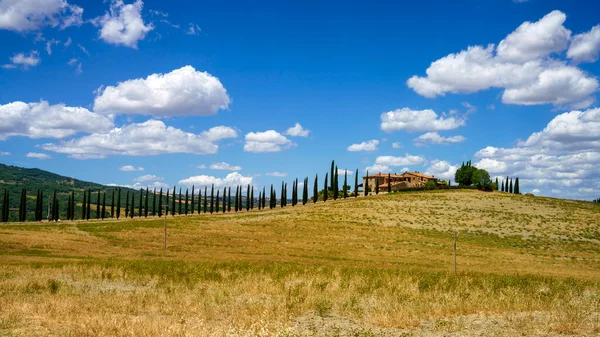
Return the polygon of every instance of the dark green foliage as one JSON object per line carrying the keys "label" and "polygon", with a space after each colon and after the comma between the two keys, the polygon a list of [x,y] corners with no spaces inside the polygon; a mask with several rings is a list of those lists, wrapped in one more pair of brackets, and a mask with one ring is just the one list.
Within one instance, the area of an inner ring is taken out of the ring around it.
{"label": "dark green foliage", "polygon": [[231,212],[231,187],[228,187],[228,200],[227,204],[228,212]]}
{"label": "dark green foliage", "polygon": [[509,193],[511,193],[512,195],[513,191],[513,181],[511,177],[510,182],[509,189]]}
{"label": "dark green foliage", "polygon": [[496,188],[498,191],[500,188],[498,178],[497,176],[495,180]]}
{"label": "dark green foliage", "polygon": [[[42,191],[38,189],[37,193],[35,211],[35,220],[37,221],[41,221],[43,216],[43,212],[42,210],[43,204],[43,200]],[[68,212],[70,215],[71,207],[71,203],[69,198],[68,208]]]}
{"label": "dark green foliage", "polygon": [[504,180],[501,184],[501,192],[505,192],[505,187]]}
{"label": "dark green foliage", "polygon": [[345,200],[348,196],[348,194],[347,192],[349,188],[347,185],[347,170],[345,170],[344,175],[343,192],[343,197]]}
{"label": "dark green foliage", "polygon": [[368,180],[368,171],[367,169],[365,182],[363,188],[364,192],[364,196],[368,196],[369,191]]}
{"label": "dark green foliage", "polygon": [[168,188],[167,190],[165,206],[165,216],[166,218],[169,214],[169,194],[170,192]]}
{"label": "dark green foliage", "polygon": [[238,212],[239,210],[239,186],[236,186],[235,204],[234,210],[236,211],[234,212]]}
{"label": "dark green foliage", "polygon": [[390,193],[392,192],[391,187],[391,175],[392,174],[388,173],[388,183],[387,192]]}
{"label": "dark green foliage", "polygon": [[264,209],[266,205],[266,189],[263,185],[262,198],[262,207],[260,208]]}
{"label": "dark green foliage", "polygon": [[162,187],[159,192],[158,203],[158,213],[157,213],[159,217],[162,217],[162,202],[163,194]]}
{"label": "dark green foliage", "polygon": [[259,191],[258,200],[258,209],[259,211],[262,207],[261,208],[262,204],[262,196],[261,191]]}
{"label": "dark green foliage", "polygon": [[220,208],[219,207],[220,204],[219,199],[219,195],[220,191],[218,190],[217,189],[216,199],[215,212],[218,213],[219,213]]}
{"label": "dark green foliage", "polygon": [[139,202],[138,207],[138,217],[141,217],[143,214],[143,198],[144,192],[142,188],[140,188]]}
{"label": "dark green foliage", "polygon": [[250,198],[250,209],[253,210],[254,206],[254,186],[251,187]]}
{"label": "dark green foliage", "polygon": [[305,177],[303,187],[302,204],[305,205],[308,201],[308,177]]}
{"label": "dark green foliage", "polygon": [[178,213],[179,215],[183,214],[182,209],[182,190],[180,186],[180,188],[178,198]]}
{"label": "dark green foliage", "polygon": [[152,198],[153,198],[152,205],[152,216],[156,216],[157,215],[156,210],[156,188],[154,188]]}
{"label": "dark green foliage", "polygon": [[504,191],[507,192],[509,191],[509,179],[507,175],[505,182],[505,186]]}
{"label": "dark green foliage", "polygon": [[375,183],[375,193],[378,194],[379,192],[379,176],[376,176]]}
{"label": "dark green foliage", "polygon": [[246,200],[246,210],[249,211],[250,209],[250,186],[249,183],[247,187]]}
{"label": "dark green foliage", "polygon": [[118,190],[117,203],[116,217],[118,220],[120,216],[121,202],[121,189],[119,188]]}
{"label": "dark green foliage", "polygon": [[188,206],[189,196],[188,189],[186,189],[185,204],[185,208],[184,206],[185,211],[185,215],[188,215],[188,211],[189,211],[188,207],[190,206]]}
{"label": "dark green foliage", "polygon": [[100,217],[100,196],[101,194],[100,189],[97,193],[96,208],[96,219],[99,219]]}
{"label": "dark green foliage", "polygon": [[211,188],[210,205],[210,213],[212,214],[214,210],[214,185],[213,183]]}
{"label": "dark green foliage", "polygon": [[176,187],[175,185],[172,194],[171,214],[171,216],[175,217],[174,216],[176,212],[176,200],[177,202],[176,193]]}
{"label": "dark green foliage", "polygon": [[207,186],[205,186],[204,195],[204,206],[203,204],[204,213],[207,213],[207,202],[208,204],[207,197],[208,199],[207,190]]}
{"label": "dark green foliage", "polygon": [[519,179],[518,177],[515,179],[514,194],[520,194],[519,183]]}
{"label": "dark green foliage", "polygon": [[223,203],[223,212],[224,214],[227,210],[227,203],[226,205],[227,197],[227,189],[228,188],[224,187],[223,194],[223,200],[222,205]]}
{"label": "dark green foliage", "polygon": [[89,219],[91,215],[91,189],[88,189],[87,203],[86,220],[90,220]]}
{"label": "dark green foliage", "polygon": [[59,216],[59,206],[56,192],[55,190],[53,194],[52,211],[51,220],[53,221],[57,221]]}
{"label": "dark green foliage", "polygon": [[455,176],[455,181],[460,185],[465,186],[469,186],[473,184],[472,177],[473,177],[473,173],[477,170],[477,168],[473,166],[471,166],[471,161],[468,161],[466,165],[464,164],[456,171]]}
{"label": "dark green foliage", "polygon": [[199,214],[202,213],[202,193],[200,188],[199,187],[198,196],[198,212]]}
{"label": "dark green foliage", "polygon": [[193,216],[194,212],[194,206],[195,208],[194,204],[195,200],[194,199],[194,193],[195,193],[194,189],[194,185],[193,184],[192,188],[190,204],[191,209],[190,211]]}
{"label": "dark green foliage", "polygon": [[491,190],[490,186],[492,182],[491,182],[489,174],[486,170],[480,169],[476,169],[473,174],[473,176],[471,180],[474,186],[481,190]]}
{"label": "dark green foliage", "polygon": [[[332,185],[330,188],[332,189],[330,190],[333,190],[334,170],[334,160],[332,160],[331,167],[331,169],[329,177],[331,177]],[[327,187],[323,190],[326,191],[327,191]],[[326,174],[326,178],[327,180],[327,176]],[[326,192],[325,194],[327,194]]]}
{"label": "dark green foliage", "polygon": [[3,202],[2,206],[1,219],[2,222],[8,222],[9,212],[9,196],[8,189],[5,189],[4,192]]}
{"label": "dark green foliage", "polygon": [[591,201],[594,203],[600,203],[600,198],[597,199]]}
{"label": "dark green foliage", "polygon": [[126,195],[125,212],[125,218],[128,218],[129,216],[129,191],[127,191]]}
{"label": "dark green foliage", "polygon": [[[328,188],[328,177],[327,172],[325,178],[324,183],[324,187],[323,192],[324,190],[323,197],[323,201],[326,202],[328,197],[328,192],[327,194]],[[332,163],[332,171],[333,169],[333,161]]]}
{"label": "dark green foliage", "polygon": [[285,185],[282,181],[281,194],[281,199],[280,204],[281,208],[285,207],[285,201],[287,198],[287,194],[285,189]]}
{"label": "dark green foliage", "polygon": [[274,191],[273,186],[271,183],[270,196],[270,209],[272,209],[273,208],[275,204],[274,203]]}
{"label": "dark green foliage", "polygon": [[354,197],[357,197],[358,195],[358,170],[357,168],[355,174],[354,191]]}
{"label": "dark green foliage", "polygon": [[145,195],[144,212],[144,217],[148,218],[149,208],[149,191],[147,186]]}
{"label": "dark green foliage", "polygon": [[318,175],[315,176],[313,191],[313,203],[316,203],[318,200]]}
{"label": "dark green foliage", "polygon": [[336,165],[335,168],[334,174],[332,177],[332,181],[333,197],[336,201],[339,195],[338,181],[338,169]]}

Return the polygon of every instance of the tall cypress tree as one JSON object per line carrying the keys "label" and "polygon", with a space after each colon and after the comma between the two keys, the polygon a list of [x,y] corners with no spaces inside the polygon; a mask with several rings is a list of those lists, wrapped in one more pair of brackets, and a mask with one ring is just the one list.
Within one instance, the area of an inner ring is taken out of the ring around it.
{"label": "tall cypress tree", "polygon": [[[40,208],[40,192],[41,192],[38,188],[36,196],[35,212],[34,215],[35,221],[39,221],[41,220],[40,217],[41,213]],[[67,206],[70,206],[70,202],[69,205]]]}
{"label": "tall cypress tree", "polygon": [[271,183],[270,195],[269,202],[270,200],[269,204],[271,210],[273,207],[273,186]]}
{"label": "tall cypress tree", "polygon": [[285,201],[284,201],[287,197],[285,190],[284,182],[282,182],[281,191],[281,197],[280,206],[282,209],[285,205]]}
{"label": "tall cypress tree", "polygon": [[156,216],[157,215],[156,210],[156,188],[153,189],[153,194],[152,211],[152,216]]}
{"label": "tall cypress tree", "polygon": [[267,187],[263,186],[262,197],[262,207],[260,208],[264,209],[266,205],[266,188]]}
{"label": "tall cypress tree", "polygon": [[358,169],[356,169],[355,176],[354,193],[354,197],[357,197],[358,195]]}
{"label": "tall cypress tree", "polygon": [[375,181],[375,190],[376,196],[379,192],[379,176],[376,175],[375,178],[376,176]]}
{"label": "tall cypress tree", "polygon": [[498,178],[499,177],[496,177],[496,181],[495,181],[498,192],[500,189]]}
{"label": "tall cypress tree", "polygon": [[132,199],[131,200],[130,217],[132,219],[134,218],[135,210],[135,193],[132,192],[131,195]]}
{"label": "tall cypress tree", "polygon": [[23,222],[24,221],[25,207],[26,207],[25,204],[26,198],[25,193],[26,193],[24,188],[22,188],[19,205],[19,218],[18,216],[19,222]]}
{"label": "tall cypress tree", "polygon": [[179,215],[183,214],[182,209],[182,190],[180,186],[179,195],[178,209],[178,213]]}
{"label": "tall cypress tree", "polygon": [[505,192],[509,192],[509,180],[507,175],[505,182]]}
{"label": "tall cypress tree", "polygon": [[254,186],[251,187],[250,200],[251,200],[250,203],[250,209],[253,210],[254,206]]}
{"label": "tall cypress tree", "polygon": [[388,173],[388,185],[387,192],[390,193],[392,192],[391,187],[391,175],[392,174]]}
{"label": "tall cypress tree", "polygon": [[189,208],[188,204],[189,198],[188,190],[186,187],[185,208],[184,206],[185,210],[185,215],[188,215],[188,206]]}
{"label": "tall cypress tree", "polygon": [[227,210],[227,187],[225,187],[224,186],[222,203],[223,207],[223,212],[224,214]]}
{"label": "tall cypress tree", "polygon": [[117,218],[118,220],[120,216],[121,204],[121,188],[118,188],[117,199],[116,219]]}
{"label": "tall cypress tree", "polygon": [[368,180],[369,176],[368,175],[368,171],[367,169],[365,183],[363,187],[364,191],[364,196],[368,196],[369,191]]}
{"label": "tall cypress tree", "polygon": [[207,197],[208,199],[207,190],[207,186],[205,186],[204,195],[204,203],[203,207],[204,209],[204,213],[207,213]]}
{"label": "tall cypress tree", "polygon": [[228,189],[228,212],[231,212],[231,186],[229,186]]}
{"label": "tall cypress tree", "polygon": [[149,190],[147,186],[145,195],[144,210],[144,217],[146,218],[148,217],[149,209]]}
{"label": "tall cypress tree", "polygon": [[345,170],[344,175],[343,192],[343,196],[345,200],[348,197],[347,192],[348,188],[347,185],[347,170]]}
{"label": "tall cypress tree", "polygon": [[509,189],[509,193],[511,193],[512,195],[513,191],[513,181],[511,177],[510,182]]}
{"label": "tall cypress tree", "polygon": [[214,182],[211,187],[210,205],[210,213],[212,214],[214,211]]}
{"label": "tall cypress tree", "polygon": [[261,208],[262,204],[262,195],[260,190],[259,189],[258,202],[258,210],[261,210],[262,206]]}
{"label": "tall cypress tree", "polygon": [[82,215],[81,219],[84,220],[86,219],[87,203],[87,193],[84,189],[83,196],[82,211]]}
{"label": "tall cypress tree", "polygon": [[165,206],[165,216],[166,218],[169,214],[169,209],[170,211],[169,204],[170,206],[169,201],[169,194],[170,192],[168,188],[167,190]]}
{"label": "tall cypress tree", "polygon": [[[66,218],[68,221],[69,219],[69,218],[71,210],[71,202],[70,195],[68,195],[67,209]],[[37,201],[37,197],[36,199],[36,210],[35,214],[36,222],[38,217]],[[38,198],[39,196],[39,190],[38,192]]]}
{"label": "tall cypress tree", "polygon": [[316,203],[318,200],[318,175],[316,175],[315,178],[313,188],[313,203]]}
{"label": "tall cypress tree", "polygon": [[140,188],[140,193],[139,198],[140,198],[138,206],[138,217],[142,217],[143,213],[143,190],[144,189]]}
{"label": "tall cypress tree", "polygon": [[234,211],[237,212],[239,211],[239,186],[236,186],[235,204]]}
{"label": "tall cypress tree", "polygon": [[220,210],[219,205],[220,204],[219,201],[219,195],[220,191],[218,189],[217,191],[216,198],[215,202],[216,202],[215,208],[215,212],[218,213],[219,213]]}
{"label": "tall cypress tree", "polygon": [[303,205],[307,205],[306,204],[308,201],[308,186],[309,180],[308,182],[308,177],[305,177],[304,181],[303,190]]}
{"label": "tall cypress tree", "polygon": [[[330,175],[328,177],[326,173],[326,180],[329,177],[331,177],[332,184],[331,188],[330,186],[331,190],[333,190],[334,171],[334,160],[332,160],[331,167]],[[327,193],[327,188],[325,190]]]}
{"label": "tall cypress tree", "polygon": [[101,214],[101,218],[103,221],[105,217],[106,207],[106,191],[103,195],[102,209]]}
{"label": "tall cypress tree", "polygon": [[519,185],[519,179],[518,177],[515,179],[514,194],[520,194]]}
{"label": "tall cypress tree", "polygon": [[327,172],[325,177],[324,184],[324,190],[323,201],[326,202],[328,198],[328,177]]}
{"label": "tall cypress tree", "polygon": [[194,190],[195,186],[193,184],[191,195],[191,213],[193,216],[194,212],[194,204],[195,206],[194,193],[195,191]]}
{"label": "tall cypress tree", "polygon": [[161,217],[162,217],[162,198],[163,192],[161,187],[159,192],[158,209],[158,216]]}
{"label": "tall cypress tree", "polygon": [[504,185],[505,187],[504,181],[502,181],[501,184],[501,192],[504,192],[505,190]]}
{"label": "tall cypress tree", "polygon": [[114,191],[115,191],[113,188],[112,193],[111,201],[110,216],[112,218],[114,218],[114,208],[115,204]]}
{"label": "tall cypress tree", "polygon": [[[56,221],[58,219],[57,212],[58,214],[57,199],[56,191],[55,189],[53,193],[52,212],[51,219],[52,221]],[[22,219],[21,221],[23,221]]]}
{"label": "tall cypress tree", "polygon": [[[171,215],[174,216],[176,212],[176,187],[175,185],[173,190],[172,197],[172,202]],[[182,209],[178,210],[181,211],[181,210]]]}
{"label": "tall cypress tree", "polygon": [[339,194],[338,181],[338,169],[336,165],[335,167],[334,176],[332,177],[333,181],[332,179],[333,196],[334,200],[337,200]]}
{"label": "tall cypress tree", "polygon": [[129,216],[129,189],[126,194],[126,198],[125,211],[125,218],[128,218]]}

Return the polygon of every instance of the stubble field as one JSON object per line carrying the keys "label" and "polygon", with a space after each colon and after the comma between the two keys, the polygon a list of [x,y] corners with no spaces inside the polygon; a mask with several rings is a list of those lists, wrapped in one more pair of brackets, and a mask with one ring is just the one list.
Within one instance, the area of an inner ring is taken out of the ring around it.
{"label": "stubble field", "polygon": [[[600,331],[600,206],[591,203],[473,191],[427,191],[374,196],[272,210],[168,218],[168,248],[163,250],[163,220],[156,218],[112,221],[12,224],[0,226],[0,336],[322,336],[597,335]],[[453,272],[453,231],[458,231],[457,274]]]}

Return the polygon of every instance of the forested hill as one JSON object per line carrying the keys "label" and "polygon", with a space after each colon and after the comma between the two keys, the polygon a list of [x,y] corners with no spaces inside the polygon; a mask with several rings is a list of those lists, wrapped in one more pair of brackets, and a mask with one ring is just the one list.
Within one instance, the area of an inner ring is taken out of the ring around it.
{"label": "forested hill", "polygon": [[[110,197],[112,192],[119,187],[107,186],[63,176],[36,168],[25,168],[0,164],[0,198],[4,196],[5,188],[9,193],[9,207],[14,208],[19,207],[19,202],[22,189],[25,188],[28,196],[27,205],[28,212],[27,219],[33,219],[33,212],[35,208],[35,201],[38,190],[43,191],[44,203],[44,212],[47,212],[47,200],[56,191],[62,207],[61,214],[65,212],[69,193],[75,191],[75,201],[80,204],[83,200],[83,190],[92,190],[92,202],[96,201],[97,192],[100,191]],[[122,193],[133,192],[134,190],[126,188],[121,188]],[[15,212],[11,212],[9,219],[17,216]]]}

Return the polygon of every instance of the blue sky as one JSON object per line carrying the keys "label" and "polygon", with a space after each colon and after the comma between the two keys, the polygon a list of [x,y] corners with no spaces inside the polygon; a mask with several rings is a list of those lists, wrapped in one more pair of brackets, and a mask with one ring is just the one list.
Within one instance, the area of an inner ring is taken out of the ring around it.
{"label": "blue sky", "polygon": [[0,0],[0,86],[0,163],[38,168],[94,182],[135,186],[159,186],[251,183],[259,187],[319,174],[322,179],[333,158],[341,169],[377,172],[416,170],[451,180],[458,165],[467,160],[497,176],[519,177],[522,191],[567,198],[596,199],[600,191],[600,111],[597,107],[600,37],[599,3],[532,0],[461,1],[460,6],[446,1],[397,2],[328,2],[286,1],[246,2],[49,0],[38,6],[34,0]]}

